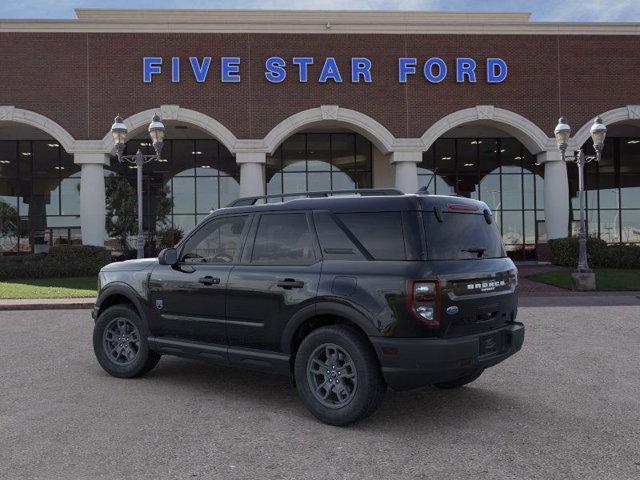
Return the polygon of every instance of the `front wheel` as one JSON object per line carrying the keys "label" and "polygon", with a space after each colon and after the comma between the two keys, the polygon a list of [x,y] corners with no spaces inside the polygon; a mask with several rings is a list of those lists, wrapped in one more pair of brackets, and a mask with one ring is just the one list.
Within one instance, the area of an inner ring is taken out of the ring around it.
{"label": "front wheel", "polygon": [[484,370],[480,369],[475,371],[471,373],[448,382],[443,382],[434,384],[435,387],[442,389],[453,389],[461,387],[470,383],[474,381],[480,377]]}
{"label": "front wheel", "polygon": [[126,305],[113,305],[100,314],[94,327],[93,338],[94,352],[99,363],[103,369],[113,376],[123,378],[130,378],[142,375],[151,370],[159,361],[160,355],[149,348],[146,325],[135,310]]}
{"label": "front wheel", "polygon": [[366,418],[376,410],[382,401],[386,388],[375,353],[364,337],[353,329],[342,325],[334,325],[320,328],[312,332],[302,341],[295,359],[295,377],[299,395],[307,408],[319,419],[325,423],[338,426],[345,426]]}

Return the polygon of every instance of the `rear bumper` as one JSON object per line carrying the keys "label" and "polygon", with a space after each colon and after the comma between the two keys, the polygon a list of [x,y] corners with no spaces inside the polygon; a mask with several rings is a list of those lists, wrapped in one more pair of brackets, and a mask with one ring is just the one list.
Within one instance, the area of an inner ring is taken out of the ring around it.
{"label": "rear bumper", "polygon": [[[372,337],[371,339],[381,364],[383,376],[390,387],[396,390],[405,390],[442,382],[451,381],[474,370],[488,368],[501,362],[521,349],[524,339],[525,328],[523,324],[515,322],[504,327],[480,334],[449,339],[435,338],[402,338]],[[498,347],[494,349],[487,349],[487,340],[488,336],[498,340]]]}

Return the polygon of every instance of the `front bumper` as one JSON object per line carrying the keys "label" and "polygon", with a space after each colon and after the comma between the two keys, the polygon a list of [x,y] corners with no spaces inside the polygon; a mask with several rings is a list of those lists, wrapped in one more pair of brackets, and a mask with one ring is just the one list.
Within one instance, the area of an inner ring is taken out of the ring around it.
{"label": "front bumper", "polygon": [[521,349],[524,339],[525,326],[521,323],[515,322],[504,327],[485,333],[447,339],[439,338],[404,338],[370,337],[381,364],[383,376],[390,387],[396,390],[406,390],[441,382],[451,381],[475,370],[488,368],[501,362]]}

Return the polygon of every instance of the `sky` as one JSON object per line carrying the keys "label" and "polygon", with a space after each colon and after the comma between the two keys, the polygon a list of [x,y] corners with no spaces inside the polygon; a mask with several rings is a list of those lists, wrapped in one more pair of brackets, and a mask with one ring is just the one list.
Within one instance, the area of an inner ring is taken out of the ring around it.
{"label": "sky", "polygon": [[389,10],[484,11],[512,11],[532,13],[531,21],[592,22],[640,22],[640,0],[397,0],[226,0],[129,0],[125,1],[91,0],[1,0],[0,5],[0,18],[75,18],[74,8],[240,8],[263,9],[298,9]]}

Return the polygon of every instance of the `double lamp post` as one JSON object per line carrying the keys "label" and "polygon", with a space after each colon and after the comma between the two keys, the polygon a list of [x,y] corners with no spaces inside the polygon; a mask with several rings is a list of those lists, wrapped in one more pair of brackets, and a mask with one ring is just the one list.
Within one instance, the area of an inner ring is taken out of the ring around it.
{"label": "double lamp post", "polygon": [[112,126],[111,131],[115,145],[117,158],[121,162],[135,165],[137,173],[137,194],[138,232],[136,240],[137,258],[144,258],[144,253],[145,237],[143,231],[143,194],[142,175],[143,165],[154,160],[160,160],[162,151],[165,133],[165,127],[157,113],[153,117],[148,127],[148,131],[151,139],[155,154],[149,155],[144,155],[139,148],[135,155],[124,155],[126,140],[128,131],[123,119],[119,116],[116,117]]}
{"label": "double lamp post", "polygon": [[587,251],[587,237],[585,213],[585,199],[584,168],[587,163],[600,161],[604,145],[607,129],[600,117],[596,118],[590,129],[590,133],[596,154],[595,156],[586,156],[582,148],[568,155],[567,150],[571,133],[571,128],[564,117],[561,117],[554,131],[555,138],[563,160],[576,163],[578,168],[580,216],[579,227],[579,258],[576,271],[572,275],[573,285],[576,290],[595,290],[595,276],[588,266]]}

